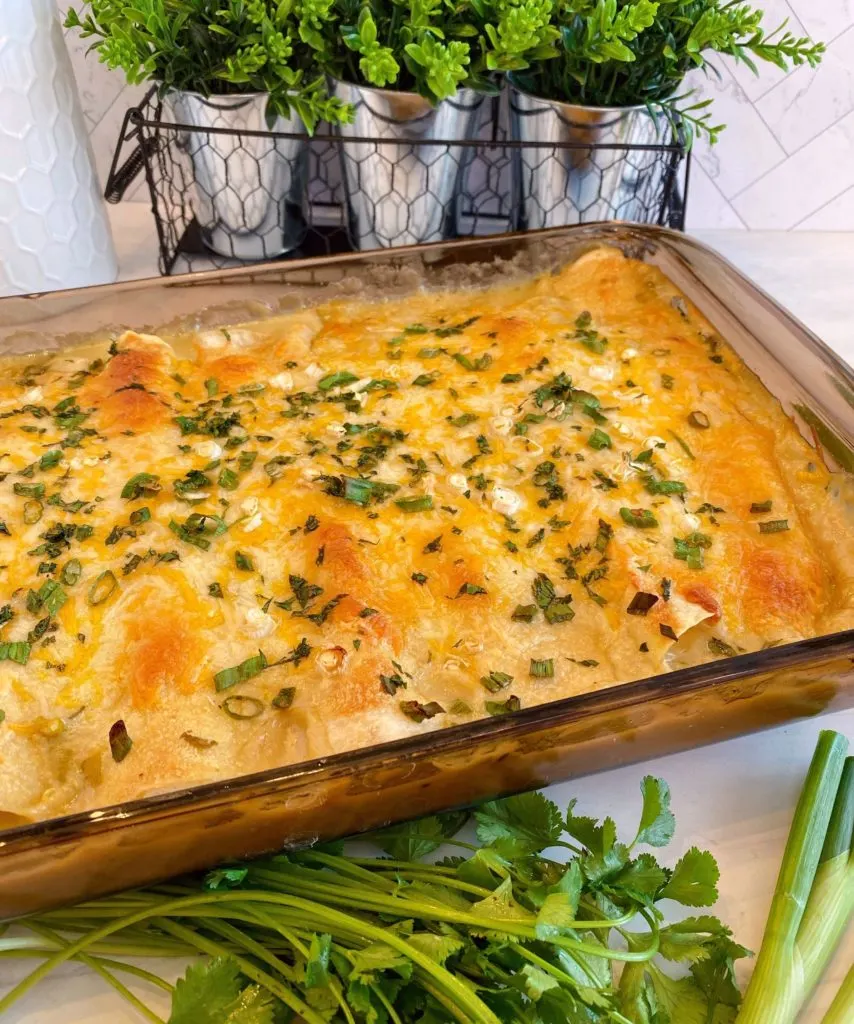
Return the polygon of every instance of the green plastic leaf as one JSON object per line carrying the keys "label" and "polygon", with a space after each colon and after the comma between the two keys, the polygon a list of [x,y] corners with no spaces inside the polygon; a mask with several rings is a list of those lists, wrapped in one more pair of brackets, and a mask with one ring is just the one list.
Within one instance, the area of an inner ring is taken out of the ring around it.
{"label": "green plastic leaf", "polygon": [[641,790],[643,797],[643,807],[641,819],[635,842],[655,847],[665,847],[672,839],[675,829],[675,818],[670,809],[670,792],[668,784],[664,780],[645,775],[641,782]]}
{"label": "green plastic leaf", "polygon": [[478,840],[487,845],[503,840],[512,840],[518,847],[530,852],[539,852],[553,845],[560,839],[564,827],[559,809],[540,792],[532,792],[484,804],[475,812]]}
{"label": "green plastic leaf", "polygon": [[720,873],[717,864],[711,853],[692,846],[677,863],[670,878],[661,893],[661,898],[672,899],[686,906],[710,906],[716,902],[718,896],[717,885]]}

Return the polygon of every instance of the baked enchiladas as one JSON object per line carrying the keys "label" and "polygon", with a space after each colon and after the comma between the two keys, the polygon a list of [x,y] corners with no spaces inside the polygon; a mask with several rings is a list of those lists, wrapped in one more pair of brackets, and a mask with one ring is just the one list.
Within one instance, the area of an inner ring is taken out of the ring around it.
{"label": "baked enchiladas", "polygon": [[761,384],[657,269],[601,248],[554,274],[485,291],[429,292],[386,302],[343,300],[275,319],[168,339],[127,331],[99,352],[83,350],[4,362],[0,394],[0,824],[10,825],[290,763],[439,728],[854,625],[852,528],[833,475]]}

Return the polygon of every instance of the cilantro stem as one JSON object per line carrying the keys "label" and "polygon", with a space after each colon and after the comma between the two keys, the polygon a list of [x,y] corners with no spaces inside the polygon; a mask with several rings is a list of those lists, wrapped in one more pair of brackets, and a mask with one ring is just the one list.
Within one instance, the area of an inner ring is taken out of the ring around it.
{"label": "cilantro stem", "polygon": [[[75,959],[84,964],[96,973],[110,986],[152,1024],[165,1024],[162,1018],[157,1015],[108,970],[105,962],[97,957],[90,956],[81,952]],[[61,948],[69,944],[66,940],[45,925],[30,921],[26,926],[38,935],[56,944]],[[149,972],[141,972],[147,975]]]}
{"label": "cilantro stem", "polygon": [[395,1011],[392,1005],[379,986],[371,986],[371,990],[377,997],[383,1005],[387,1012],[393,1024],[402,1024],[401,1019]]}

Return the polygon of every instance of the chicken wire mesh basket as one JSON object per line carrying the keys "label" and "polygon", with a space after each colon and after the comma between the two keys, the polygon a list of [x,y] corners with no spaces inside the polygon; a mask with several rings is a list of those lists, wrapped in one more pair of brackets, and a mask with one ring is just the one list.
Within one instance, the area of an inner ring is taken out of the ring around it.
{"label": "chicken wire mesh basket", "polygon": [[401,133],[398,137],[347,136],[319,130],[313,137],[291,130],[294,123],[278,119],[268,128],[261,96],[231,97],[228,111],[193,93],[162,100],[154,89],[126,113],[106,185],[106,198],[113,203],[148,190],[157,230],[160,272],[168,274],[239,265],[250,261],[312,256],[606,220],[628,220],[683,230],[691,159],[678,126],[668,125],[661,141],[609,143],[540,141],[530,136],[511,138],[511,113],[507,93],[476,102],[459,137],[448,139]]}

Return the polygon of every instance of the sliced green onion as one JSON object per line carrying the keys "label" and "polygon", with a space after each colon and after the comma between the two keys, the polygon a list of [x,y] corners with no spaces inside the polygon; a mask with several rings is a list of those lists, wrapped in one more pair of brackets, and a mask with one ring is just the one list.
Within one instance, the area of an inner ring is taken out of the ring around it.
{"label": "sliced green onion", "polygon": [[762,534],[771,534],[788,531],[791,528],[787,519],[768,521],[759,523],[759,532]]}
{"label": "sliced green onion", "polygon": [[60,577],[62,583],[67,586],[72,586],[79,581],[82,571],[81,562],[77,559],[70,559],[63,567]]}
{"label": "sliced green onion", "polygon": [[751,503],[750,510],[751,514],[761,514],[771,512],[773,503],[771,499],[768,499],[761,502],[755,502]]}
{"label": "sliced green onion", "polygon": [[204,384],[208,397],[211,398],[217,394],[219,390],[219,384],[216,378],[210,378],[205,380]]}
{"label": "sliced green onion", "polygon": [[414,700],[400,701],[400,708],[404,715],[419,724],[424,721],[444,713],[444,708],[436,702],[432,701],[426,704],[422,704]]}
{"label": "sliced green onion", "polygon": [[14,642],[8,641],[6,642],[0,642],[0,661],[9,660],[21,665],[25,665],[29,658],[31,651],[31,643],[22,641]]}
{"label": "sliced green onion", "polygon": [[490,693],[496,693],[510,685],[513,681],[513,676],[507,673],[493,670],[486,676],[481,677],[480,682]]}
{"label": "sliced green onion", "polygon": [[88,592],[88,600],[90,605],[98,605],[106,601],[113,593],[116,589],[118,585],[117,579],[111,570],[106,570],[99,575],[92,584]]}
{"label": "sliced green onion", "polygon": [[516,606],[511,616],[512,621],[531,622],[535,619],[538,607],[534,604],[520,605]]}
{"label": "sliced green onion", "polygon": [[547,659],[530,659],[530,666],[529,673],[532,678],[554,678],[554,659],[549,658]]}
{"label": "sliced green onion", "polygon": [[265,711],[264,703],[257,698],[240,695],[231,695],[224,700],[220,707],[232,718],[240,720],[249,720],[259,716]]}
{"label": "sliced green onion", "polygon": [[129,520],[132,525],[139,525],[150,520],[151,518],[151,513],[148,507],[145,506],[133,511],[130,515]]}
{"label": "sliced green onion", "polygon": [[612,442],[610,436],[599,428],[597,426],[591,433],[588,439],[588,445],[595,450],[601,450],[612,447]]}
{"label": "sliced green onion", "polygon": [[222,488],[228,490],[235,490],[239,484],[239,479],[236,473],[228,467],[224,467],[221,471],[218,478],[218,485]]}
{"label": "sliced green onion", "polygon": [[27,524],[31,525],[41,520],[43,513],[43,506],[40,500],[34,499],[27,500],[23,507],[23,521]]}
{"label": "sliced green onion", "polygon": [[394,502],[401,510],[410,513],[425,511],[433,509],[433,500],[432,495],[424,495],[398,499]]}
{"label": "sliced green onion", "polygon": [[268,661],[263,651],[259,650],[258,654],[247,659],[236,666],[221,670],[214,675],[215,691],[220,692],[237,684],[248,680],[259,674],[268,667]]}
{"label": "sliced green onion", "polygon": [[55,616],[66,602],[68,598],[60,583],[52,580],[47,580],[41,587],[38,593],[40,603],[45,609],[51,617]]}
{"label": "sliced green onion", "polygon": [[348,371],[339,371],[328,374],[319,380],[317,386],[320,391],[327,391],[359,380],[358,376]]}
{"label": "sliced green onion", "polygon": [[45,487],[44,483],[28,484],[24,484],[16,481],[13,485],[13,491],[16,495],[38,499],[43,498],[45,491]]}
{"label": "sliced green onion", "polygon": [[504,715],[521,710],[521,701],[519,697],[512,695],[504,701],[484,701],[484,708],[489,715],[496,717]]}
{"label": "sliced green onion", "polygon": [[684,452],[691,460],[695,460],[695,456],[688,445],[680,435],[671,430],[668,432],[680,446]]}

